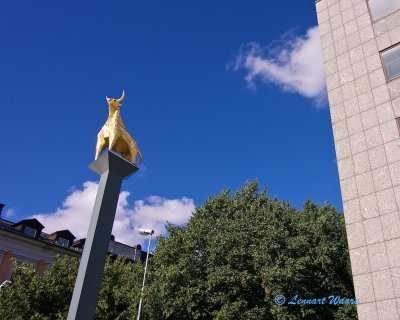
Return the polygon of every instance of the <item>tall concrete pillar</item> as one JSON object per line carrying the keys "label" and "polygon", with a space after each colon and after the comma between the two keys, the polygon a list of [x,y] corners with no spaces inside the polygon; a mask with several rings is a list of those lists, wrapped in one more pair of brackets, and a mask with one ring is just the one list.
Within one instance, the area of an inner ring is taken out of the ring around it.
{"label": "tall concrete pillar", "polygon": [[122,182],[122,180],[138,170],[136,166],[113,153],[108,151],[88,166],[101,176],[96,198],[92,214],[89,228],[81,260],[67,319],[70,320],[89,320],[94,318],[95,311],[107,253],[118,200]]}

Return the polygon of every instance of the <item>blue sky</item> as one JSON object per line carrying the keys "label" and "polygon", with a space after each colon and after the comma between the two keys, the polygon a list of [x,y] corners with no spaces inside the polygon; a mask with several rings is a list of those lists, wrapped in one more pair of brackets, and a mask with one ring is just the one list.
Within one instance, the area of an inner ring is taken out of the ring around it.
{"label": "blue sky", "polygon": [[8,1],[0,4],[0,35],[1,39],[0,90],[2,101],[0,131],[2,139],[0,175],[0,202],[6,204],[7,219],[16,220],[35,215],[43,218],[47,233],[58,225],[68,227],[79,236],[85,231],[75,229],[80,215],[87,217],[98,177],[86,167],[93,160],[97,135],[108,115],[105,96],[119,97],[123,88],[127,93],[121,113],[126,126],[137,142],[144,156],[142,170],[125,182],[119,208],[117,238],[124,242],[136,241],[135,237],[123,235],[146,224],[145,219],[159,226],[164,217],[179,223],[184,222],[190,210],[224,188],[238,189],[247,180],[258,178],[261,187],[268,188],[268,193],[299,207],[307,197],[320,204],[327,200],[336,207],[342,208],[329,112],[324,96],[324,85],[319,53],[314,1],[290,1],[285,2],[255,1],[100,1],[93,2],[29,1]]}

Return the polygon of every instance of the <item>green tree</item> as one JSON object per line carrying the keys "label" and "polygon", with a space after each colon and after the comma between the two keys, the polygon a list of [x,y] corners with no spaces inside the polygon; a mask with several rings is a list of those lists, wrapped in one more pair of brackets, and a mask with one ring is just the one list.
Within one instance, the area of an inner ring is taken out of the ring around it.
{"label": "green tree", "polygon": [[106,263],[96,311],[95,319],[102,320],[129,320],[136,319],[142,281],[143,275],[143,268],[141,263],[131,263],[121,256],[114,261],[108,258]]}
{"label": "green tree", "polygon": [[[296,295],[302,299],[321,298],[333,295],[350,298],[354,297],[343,215],[327,204],[319,206],[308,200],[300,211],[292,207],[289,203],[269,198],[265,191],[261,191],[255,181],[246,185],[232,196],[228,190],[207,200],[202,207],[197,208],[187,224],[182,227],[167,223],[168,236],[159,237],[156,251],[149,265],[144,301],[143,320],[183,320],[190,319],[207,320],[211,319],[224,320],[236,319],[255,320],[265,319],[292,320],[302,319],[323,320],[330,319],[347,320],[356,318],[355,305],[334,306],[330,305],[276,305],[273,298],[279,293],[290,299]],[[32,265],[15,265],[12,285],[0,293],[0,319],[33,320],[58,320],[66,318],[78,267],[77,259],[57,258],[43,277],[37,275]],[[95,319],[135,319],[139,300],[143,269],[141,265],[129,263],[122,256],[114,260],[107,258]]]}
{"label": "green tree", "polygon": [[166,224],[169,235],[158,239],[158,245],[150,267],[144,307],[147,319],[197,319],[201,320],[218,319],[291,319],[356,319],[355,306],[310,305],[306,306],[290,305],[277,306],[273,300],[276,294],[284,294],[288,299],[297,295],[302,298],[315,298],[336,295],[350,298],[354,297],[343,215],[327,204],[320,206],[314,204],[310,201],[306,201],[301,211],[291,207],[289,203],[269,198],[265,191],[260,191],[257,182],[246,185],[232,196],[228,190],[207,200],[202,207],[197,208],[185,227]]}
{"label": "green tree", "polygon": [[[66,319],[75,281],[79,263],[78,259],[56,257],[43,277],[38,276],[32,264],[20,264],[14,263],[14,268],[12,284],[0,293],[0,320],[56,320]],[[140,287],[143,271],[141,265],[129,263],[125,258],[119,257],[113,261],[109,256],[106,261],[104,274],[101,286],[96,312],[95,319],[104,320],[128,320],[135,318],[138,304]]]}

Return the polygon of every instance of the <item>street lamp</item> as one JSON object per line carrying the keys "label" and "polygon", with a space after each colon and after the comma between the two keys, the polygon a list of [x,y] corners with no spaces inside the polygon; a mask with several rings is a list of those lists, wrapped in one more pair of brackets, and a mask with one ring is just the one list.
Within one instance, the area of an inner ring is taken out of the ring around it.
{"label": "street lamp", "polygon": [[12,281],[6,280],[0,285],[0,291],[4,289],[9,285],[13,282],[10,282]]}
{"label": "street lamp", "polygon": [[152,235],[154,234],[154,230],[148,229],[140,229],[139,232],[139,234],[145,236],[149,236],[148,246],[146,258],[145,265],[143,280],[141,291],[141,294],[139,304],[137,320],[140,320],[141,308],[142,304],[144,287],[145,283],[147,269],[149,254],[151,241],[152,239]]}

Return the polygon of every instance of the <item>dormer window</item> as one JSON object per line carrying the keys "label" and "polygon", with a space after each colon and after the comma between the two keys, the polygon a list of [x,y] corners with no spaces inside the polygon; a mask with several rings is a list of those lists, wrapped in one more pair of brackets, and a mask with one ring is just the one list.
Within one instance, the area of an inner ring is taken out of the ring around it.
{"label": "dormer window", "polygon": [[64,247],[69,247],[69,240],[61,237],[59,237],[57,241],[58,244]]}
{"label": "dormer window", "polygon": [[69,248],[70,244],[72,244],[75,238],[75,236],[68,230],[59,230],[61,231],[57,231],[47,236],[47,239],[51,241],[56,244],[66,248]]}
{"label": "dormer window", "polygon": [[35,237],[37,233],[37,229],[32,228],[28,226],[25,226],[24,229],[24,233],[29,236],[31,237]]}
{"label": "dormer window", "polygon": [[37,219],[33,218],[34,219],[25,219],[13,224],[13,226],[15,230],[33,238],[39,239],[39,238],[44,227]]}

